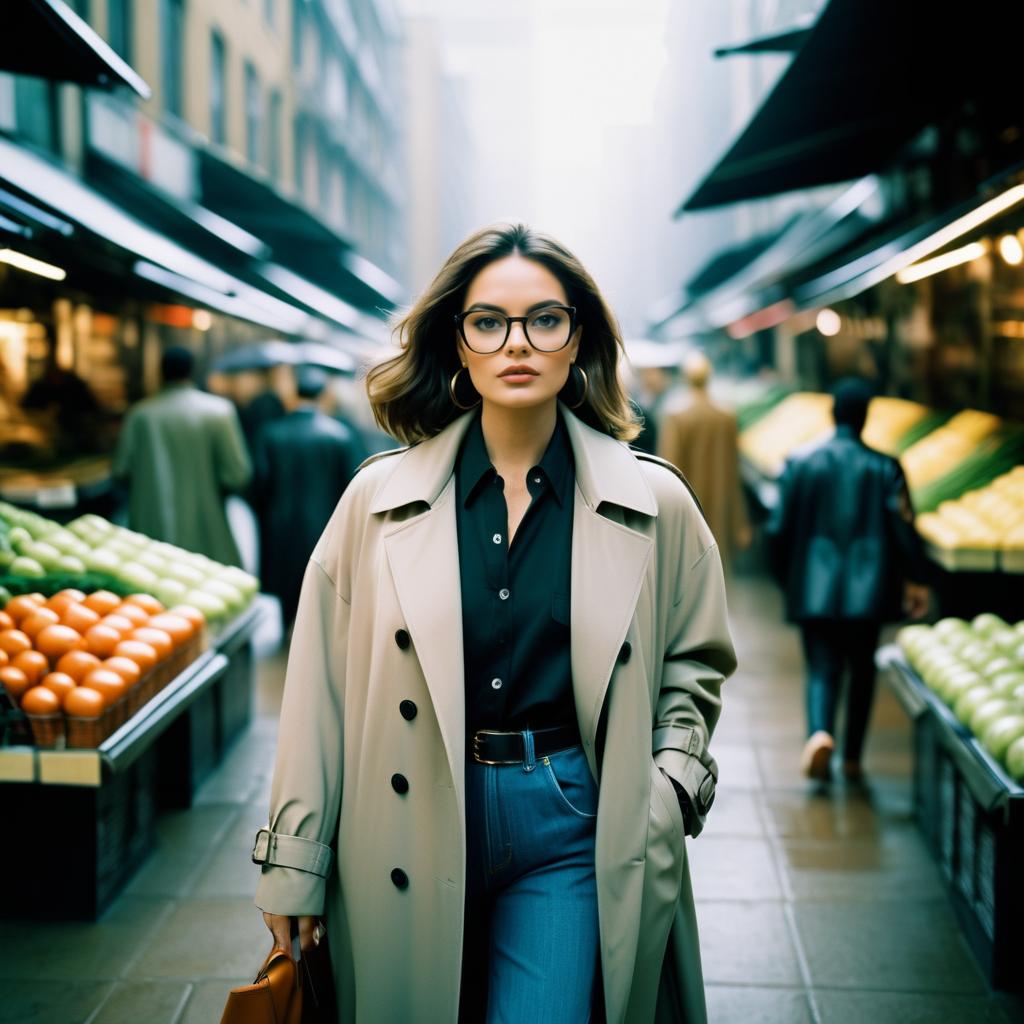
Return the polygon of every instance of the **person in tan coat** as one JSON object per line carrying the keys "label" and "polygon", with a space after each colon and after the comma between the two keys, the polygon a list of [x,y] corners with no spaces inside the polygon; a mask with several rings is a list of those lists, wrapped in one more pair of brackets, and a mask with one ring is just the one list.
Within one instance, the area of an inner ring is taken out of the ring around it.
{"label": "person in tan coat", "polygon": [[255,898],[277,946],[288,950],[293,928],[307,950],[326,929],[338,996],[338,1020],[350,1024],[402,1021],[567,1024],[603,1020],[617,1024],[702,1024],[707,1019],[685,837],[698,835],[713,801],[717,771],[708,743],[720,713],[722,681],[735,669],[718,549],[685,482],[670,465],[626,446],[638,429],[616,371],[621,345],[617,325],[588,273],[561,244],[518,224],[482,230],[461,244],[399,326],[402,351],[370,372],[366,383],[381,427],[410,446],[368,459],[346,490],[307,567],[290,651],[268,825],[257,833],[253,857],[263,867]]}
{"label": "person in tan coat", "polygon": [[693,353],[682,367],[691,392],[685,406],[665,416],[661,424],[657,450],[659,455],[680,469],[692,485],[727,566],[731,564],[734,553],[750,545],[751,528],[739,473],[738,429],[735,416],[712,402],[707,390],[711,374],[711,362],[701,353]]}

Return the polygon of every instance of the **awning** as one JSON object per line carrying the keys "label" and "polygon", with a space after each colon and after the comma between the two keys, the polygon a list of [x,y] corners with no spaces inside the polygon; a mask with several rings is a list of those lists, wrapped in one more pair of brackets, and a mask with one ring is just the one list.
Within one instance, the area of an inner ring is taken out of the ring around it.
{"label": "awning", "polygon": [[978,0],[968,8],[928,16],[908,0],[831,0],[793,61],[741,135],[676,214],[787,191],[854,179],[880,170],[927,125],[940,121],[952,111],[968,110],[991,126],[1011,107],[1019,90],[1015,80],[1022,13],[1021,6]]}
{"label": "awning", "polygon": [[319,219],[286,197],[268,182],[260,180],[210,149],[200,152],[200,175],[203,204],[271,245],[277,262],[347,302],[377,316],[394,308],[405,294],[401,285],[370,261],[355,252],[349,240],[336,233]]}
{"label": "awning", "polygon": [[[7,195],[25,208],[47,207],[57,212],[56,218],[39,209],[56,224],[73,224],[72,237],[80,243],[82,231],[95,238],[109,250],[116,250],[122,263],[130,266],[137,276],[209,307],[287,334],[303,334],[311,318],[302,310],[251,285],[193,253],[131,215],[74,176],[40,156],[0,136],[0,197]],[[68,232],[58,232],[57,238],[68,239]],[[22,200],[15,192],[25,193]]]}
{"label": "awning", "polygon": [[9,0],[3,6],[3,31],[5,44],[0,50],[0,70],[12,73],[105,88],[125,85],[147,100],[151,93],[149,86],[94,30],[61,0]]}

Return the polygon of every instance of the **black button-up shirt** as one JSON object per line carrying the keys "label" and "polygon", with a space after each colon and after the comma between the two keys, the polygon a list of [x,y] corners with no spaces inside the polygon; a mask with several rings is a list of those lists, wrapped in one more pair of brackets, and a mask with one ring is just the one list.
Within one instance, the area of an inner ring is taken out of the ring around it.
{"label": "black button-up shirt", "polygon": [[540,464],[530,470],[527,479],[531,502],[509,546],[504,482],[489,461],[479,415],[467,433],[456,463],[457,507],[465,670],[466,726],[469,737],[478,729],[506,730],[537,729],[575,722],[570,653],[570,582],[575,470],[571,446],[561,416]]}

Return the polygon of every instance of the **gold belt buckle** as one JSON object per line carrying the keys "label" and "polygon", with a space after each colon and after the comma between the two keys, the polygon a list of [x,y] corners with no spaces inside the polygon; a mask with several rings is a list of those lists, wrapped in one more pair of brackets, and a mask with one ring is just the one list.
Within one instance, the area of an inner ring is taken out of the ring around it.
{"label": "gold belt buckle", "polygon": [[498,761],[485,759],[480,756],[480,737],[486,735],[504,735],[509,734],[499,730],[477,730],[473,736],[473,758],[476,763],[487,765],[505,765],[515,763],[515,761],[502,760]]}

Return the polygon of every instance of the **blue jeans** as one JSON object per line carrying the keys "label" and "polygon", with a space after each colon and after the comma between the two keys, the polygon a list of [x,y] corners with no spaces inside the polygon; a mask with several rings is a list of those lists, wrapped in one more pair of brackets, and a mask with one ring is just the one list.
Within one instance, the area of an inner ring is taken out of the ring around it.
{"label": "blue jeans", "polygon": [[523,765],[467,765],[467,887],[461,1021],[465,1024],[582,1024],[590,1020],[593,994],[598,977],[599,941],[594,851],[598,791],[581,746],[538,759],[532,755],[532,734],[524,733],[528,753]]}

